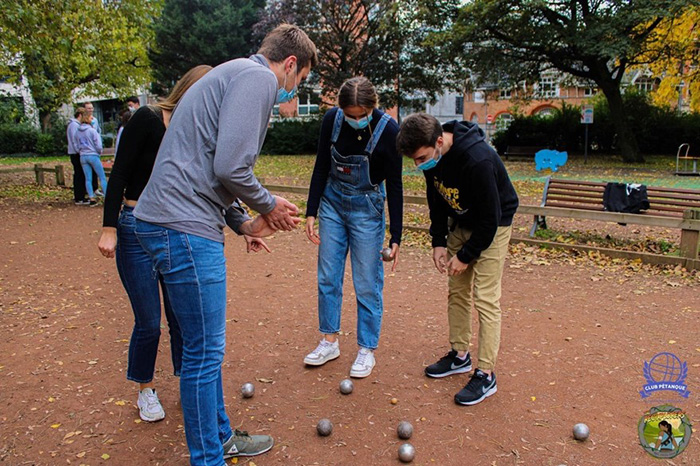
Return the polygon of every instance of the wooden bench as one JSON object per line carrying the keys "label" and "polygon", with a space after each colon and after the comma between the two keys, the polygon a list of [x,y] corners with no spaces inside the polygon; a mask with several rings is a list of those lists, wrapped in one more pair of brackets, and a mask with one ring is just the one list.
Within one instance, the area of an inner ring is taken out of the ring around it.
{"label": "wooden bench", "polygon": [[541,206],[520,206],[517,213],[534,215],[534,222],[529,236],[533,236],[538,228],[546,228],[546,216],[594,220],[624,224],[632,224],[661,227],[681,230],[680,252],[683,257],[698,260],[698,249],[700,245],[700,190],[653,187],[647,186],[650,208],[642,213],[636,214],[604,211],[603,202],[603,194],[607,183],[570,180],[548,177],[545,184]]}
{"label": "wooden bench", "polygon": [[504,154],[505,160],[509,160],[511,156],[513,157],[533,159],[536,153],[544,148],[539,146],[508,146]]}

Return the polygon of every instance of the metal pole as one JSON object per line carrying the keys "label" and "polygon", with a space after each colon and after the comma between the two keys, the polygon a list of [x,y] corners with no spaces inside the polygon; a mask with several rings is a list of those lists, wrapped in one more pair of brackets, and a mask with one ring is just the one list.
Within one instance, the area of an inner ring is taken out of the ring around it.
{"label": "metal pole", "polygon": [[589,125],[587,124],[585,124],[585,136],[584,155],[584,164],[587,164],[588,148],[588,129]]}

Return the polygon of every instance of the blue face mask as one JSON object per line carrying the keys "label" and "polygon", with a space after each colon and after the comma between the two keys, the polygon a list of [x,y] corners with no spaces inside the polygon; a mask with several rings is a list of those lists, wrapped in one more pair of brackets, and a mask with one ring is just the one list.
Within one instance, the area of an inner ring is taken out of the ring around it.
{"label": "blue face mask", "polygon": [[372,120],[372,115],[370,114],[366,117],[364,117],[359,120],[356,120],[345,116],[345,120],[353,129],[360,130],[366,128]]}
{"label": "blue face mask", "polygon": [[416,167],[419,170],[423,171],[427,171],[432,169],[437,165],[440,160],[442,156],[441,151],[438,154],[437,158],[434,156],[428,160],[420,164]]}
{"label": "blue face mask", "polygon": [[[297,85],[294,86],[291,91],[286,91],[286,84],[287,76],[286,74],[283,86],[277,91],[276,103],[278,104],[287,102],[291,101],[294,97],[297,90]],[[295,68],[295,80],[296,82],[297,72]]]}

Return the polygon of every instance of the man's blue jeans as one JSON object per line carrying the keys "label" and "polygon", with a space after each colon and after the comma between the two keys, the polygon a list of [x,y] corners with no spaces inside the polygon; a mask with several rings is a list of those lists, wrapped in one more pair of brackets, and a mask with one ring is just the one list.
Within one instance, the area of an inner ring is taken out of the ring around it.
{"label": "man's blue jeans", "polygon": [[384,271],[380,253],[384,238],[385,229],[384,208],[384,195],[381,191],[369,192],[344,191],[342,186],[329,180],[322,197],[319,210],[319,234],[321,241],[318,258],[318,281],[319,329],[321,333],[332,334],[340,331],[344,271],[348,251],[350,252],[352,275],[357,301],[357,341],[359,346],[376,350],[380,334],[383,311],[383,293]]}
{"label": "man's blue jeans", "polygon": [[[134,316],[134,325],[130,341],[128,359],[127,379],[139,383],[152,382],[161,331],[161,303],[159,287],[162,277],[153,271],[153,264],[151,258],[138,241],[135,232],[135,218],[133,214],[133,207],[123,206],[118,222],[117,233],[116,263],[120,278],[130,300]],[[170,334],[171,356],[175,375],[179,376],[181,371],[182,351],[182,339],[179,326],[173,314],[167,294],[163,293],[163,303]]]}
{"label": "man's blue jeans", "polygon": [[226,262],[222,243],[136,220],[136,237],[151,257],[156,271],[162,275],[165,289],[174,314],[180,326],[183,339],[183,353],[180,386],[186,437],[192,466],[224,466],[222,444],[232,436],[232,430],[224,407],[221,370],[225,347],[226,305]]}

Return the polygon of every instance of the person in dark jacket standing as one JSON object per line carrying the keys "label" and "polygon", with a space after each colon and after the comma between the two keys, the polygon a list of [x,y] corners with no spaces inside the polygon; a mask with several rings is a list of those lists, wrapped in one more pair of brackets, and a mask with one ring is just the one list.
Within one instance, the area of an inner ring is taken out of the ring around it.
{"label": "person in dark jacket standing", "polygon": [[400,153],[414,160],[417,168],[423,171],[426,179],[434,263],[439,272],[449,275],[448,314],[450,351],[437,362],[425,368],[427,377],[439,378],[472,371],[472,364],[469,350],[471,335],[471,307],[473,302],[479,317],[478,353],[476,368],[468,384],[454,396],[455,402],[461,405],[473,405],[496,393],[497,388],[494,370],[500,343],[501,325],[501,279],[512,228],[512,220],[518,206],[518,197],[501,160],[496,152],[486,143],[483,132],[477,125],[470,122],[451,121],[441,126],[437,119],[429,115],[420,113],[408,116],[402,124],[397,139],[397,146]]}

